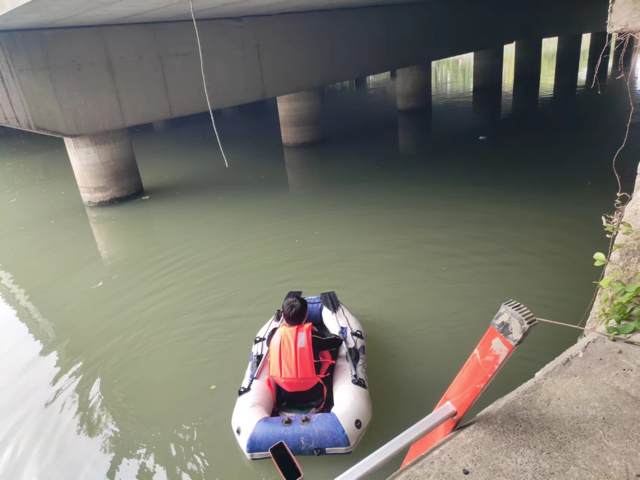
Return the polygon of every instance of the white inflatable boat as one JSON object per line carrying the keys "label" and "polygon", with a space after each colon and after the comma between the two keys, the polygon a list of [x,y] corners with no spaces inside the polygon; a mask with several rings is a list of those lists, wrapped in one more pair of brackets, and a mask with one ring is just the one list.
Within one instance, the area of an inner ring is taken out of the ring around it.
{"label": "white inflatable boat", "polygon": [[[236,402],[231,421],[234,434],[242,450],[249,459],[269,457],[269,448],[279,441],[284,441],[295,455],[349,454],[356,446],[366,430],[372,415],[372,409],[366,374],[366,359],[365,338],[361,324],[345,306],[340,304],[335,292],[328,292],[314,297],[306,297],[308,304],[307,321],[313,322],[320,333],[328,332],[339,336],[344,340],[338,351],[333,372],[326,383],[329,391],[324,408],[319,412],[308,410],[282,411],[276,403],[273,393],[268,384],[268,352],[267,339],[271,331],[278,327],[281,321],[279,311],[261,328],[253,342],[248,366]],[[288,296],[302,292],[289,292]]]}

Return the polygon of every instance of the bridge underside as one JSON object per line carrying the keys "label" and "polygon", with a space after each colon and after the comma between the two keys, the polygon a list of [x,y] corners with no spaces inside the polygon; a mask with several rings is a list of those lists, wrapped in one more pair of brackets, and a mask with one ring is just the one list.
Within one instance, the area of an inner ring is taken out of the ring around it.
{"label": "bridge underside", "polygon": [[[523,37],[543,37],[605,30],[607,0],[476,1],[472,0],[446,1],[201,21],[199,25],[203,44],[206,74],[214,108],[222,108],[287,94],[470,51],[495,47]],[[0,124],[62,136],[86,135],[206,111],[193,26],[189,21],[163,23],[10,31],[0,33]]]}
{"label": "bridge underside", "polygon": [[[190,20],[190,4],[188,0],[37,0],[0,0],[0,30],[71,27],[95,25],[110,25]],[[407,3],[431,2],[435,0],[192,0],[194,11],[198,19],[231,18],[310,11],[329,10],[345,8],[365,7]]]}

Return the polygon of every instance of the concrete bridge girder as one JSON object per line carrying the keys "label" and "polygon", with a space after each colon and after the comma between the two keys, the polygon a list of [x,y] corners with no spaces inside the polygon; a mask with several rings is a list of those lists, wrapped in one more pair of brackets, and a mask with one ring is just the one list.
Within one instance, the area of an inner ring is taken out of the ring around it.
{"label": "concrete bridge girder", "polygon": [[[603,30],[607,7],[607,0],[519,1],[491,0],[487,2],[456,0],[452,2],[437,2],[345,10],[311,12],[199,22],[205,57],[205,67],[214,108],[222,108],[306,90],[359,76],[422,63],[426,60],[487,48],[514,40],[523,33],[538,37]],[[0,124],[64,136],[86,135],[206,111],[193,28],[190,22],[0,32]],[[500,23],[496,20],[495,11],[500,11]]]}

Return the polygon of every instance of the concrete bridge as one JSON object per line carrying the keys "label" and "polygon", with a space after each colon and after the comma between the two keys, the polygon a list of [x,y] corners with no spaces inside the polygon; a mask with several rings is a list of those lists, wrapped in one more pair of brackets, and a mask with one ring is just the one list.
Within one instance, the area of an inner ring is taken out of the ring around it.
{"label": "concrete bridge", "polygon": [[[519,97],[526,103],[537,99],[542,37],[559,36],[557,86],[567,91],[575,91],[581,33],[592,32],[589,76],[606,41],[607,0],[429,0],[408,3],[392,0],[194,0],[203,47],[205,70],[214,110],[277,96],[283,144],[291,146],[315,142],[321,139],[322,87],[335,82],[355,79],[390,70],[397,70],[396,91],[398,110],[428,107],[430,100],[430,60],[474,51],[474,89],[500,93],[503,45],[516,40],[515,102]],[[143,187],[126,127],[207,111],[193,26],[188,3],[165,0],[94,0],[0,0],[0,124],[63,137],[84,203],[94,205],[139,195]]]}

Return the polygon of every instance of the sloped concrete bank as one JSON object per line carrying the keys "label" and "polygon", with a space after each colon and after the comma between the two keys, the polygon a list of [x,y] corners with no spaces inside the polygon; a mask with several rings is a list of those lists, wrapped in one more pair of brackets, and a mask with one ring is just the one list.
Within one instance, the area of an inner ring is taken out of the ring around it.
{"label": "sloped concrete bank", "polygon": [[[636,452],[640,441],[640,347],[610,340],[592,333],[584,337],[537,373],[535,377],[482,411],[470,426],[457,432],[434,451],[391,477],[397,480],[430,479],[635,479],[640,478],[640,455]],[[628,278],[640,272],[640,233],[617,237],[617,247],[607,268],[607,276],[614,271]],[[624,220],[632,224],[636,233],[640,231],[640,177],[636,177],[634,197],[625,210]],[[596,327],[601,299],[600,293],[590,315],[588,326]]]}

